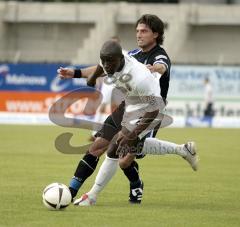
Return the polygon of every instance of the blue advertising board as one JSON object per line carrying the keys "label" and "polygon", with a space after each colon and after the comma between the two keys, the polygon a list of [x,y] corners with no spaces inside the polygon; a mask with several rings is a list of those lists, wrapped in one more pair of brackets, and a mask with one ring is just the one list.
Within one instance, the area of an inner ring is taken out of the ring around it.
{"label": "blue advertising board", "polygon": [[[17,64],[0,64],[0,90],[5,91],[35,91],[58,92],[62,92],[74,90],[82,87],[86,87],[86,79],[71,79],[61,80],[57,75],[57,69],[60,67],[70,67],[63,64],[51,64],[19,63]],[[79,68],[86,67],[84,66],[79,66]]]}

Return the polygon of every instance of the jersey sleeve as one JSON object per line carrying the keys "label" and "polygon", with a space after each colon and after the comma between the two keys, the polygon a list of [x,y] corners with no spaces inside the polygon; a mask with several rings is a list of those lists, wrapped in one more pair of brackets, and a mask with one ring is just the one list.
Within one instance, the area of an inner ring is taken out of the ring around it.
{"label": "jersey sleeve", "polygon": [[155,64],[164,64],[166,67],[168,71],[170,68],[170,61],[169,59],[166,55],[162,54],[158,54],[160,55],[156,55],[154,58],[153,66]]}

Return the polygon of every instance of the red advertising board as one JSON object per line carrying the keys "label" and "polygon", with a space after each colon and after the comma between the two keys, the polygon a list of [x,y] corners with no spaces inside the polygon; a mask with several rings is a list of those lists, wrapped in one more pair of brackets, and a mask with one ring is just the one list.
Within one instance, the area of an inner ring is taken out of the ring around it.
{"label": "red advertising board", "polygon": [[80,93],[76,101],[73,103],[72,99],[75,96],[71,96],[67,98],[62,98],[67,94],[65,93],[41,92],[34,92],[4,91],[0,91],[0,111],[5,112],[10,112],[33,113],[48,113],[50,108],[57,100],[61,99],[62,102],[56,107],[55,111],[60,112],[64,111],[68,105],[68,107],[66,112],[71,113],[75,115],[94,115],[98,106],[98,102],[94,93]]}

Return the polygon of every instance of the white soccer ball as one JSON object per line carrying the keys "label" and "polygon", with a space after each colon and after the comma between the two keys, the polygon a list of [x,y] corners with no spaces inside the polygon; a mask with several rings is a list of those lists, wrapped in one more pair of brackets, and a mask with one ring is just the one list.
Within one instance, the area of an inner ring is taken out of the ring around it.
{"label": "white soccer ball", "polygon": [[61,210],[65,208],[70,204],[72,199],[71,194],[69,189],[66,185],[59,183],[53,183],[49,185],[45,187],[45,188],[42,195],[43,200],[43,204],[50,210]]}

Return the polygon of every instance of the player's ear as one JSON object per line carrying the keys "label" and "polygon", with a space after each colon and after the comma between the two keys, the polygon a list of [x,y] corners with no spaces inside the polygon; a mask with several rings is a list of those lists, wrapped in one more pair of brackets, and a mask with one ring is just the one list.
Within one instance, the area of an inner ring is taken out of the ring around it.
{"label": "player's ear", "polygon": [[156,32],[154,32],[153,35],[156,40],[159,35],[157,32]]}

